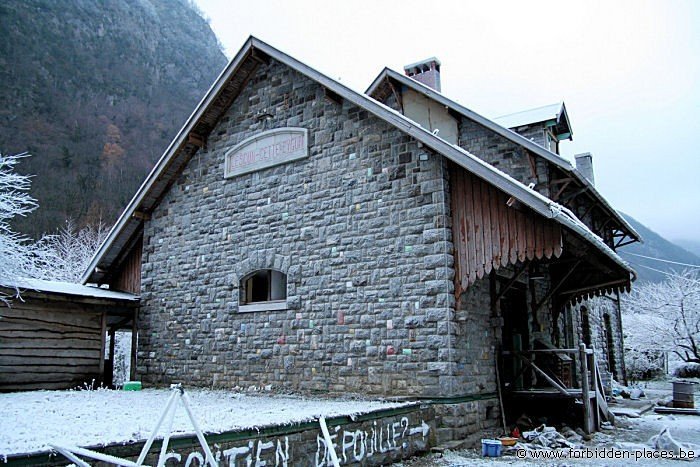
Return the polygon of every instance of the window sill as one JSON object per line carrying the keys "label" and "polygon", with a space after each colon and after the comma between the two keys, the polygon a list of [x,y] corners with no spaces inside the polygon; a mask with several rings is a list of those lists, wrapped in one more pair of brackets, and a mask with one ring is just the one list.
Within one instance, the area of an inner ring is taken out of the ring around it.
{"label": "window sill", "polygon": [[261,302],[243,305],[239,305],[238,310],[240,312],[246,312],[269,311],[278,311],[287,310],[287,304],[285,299],[280,301]]}

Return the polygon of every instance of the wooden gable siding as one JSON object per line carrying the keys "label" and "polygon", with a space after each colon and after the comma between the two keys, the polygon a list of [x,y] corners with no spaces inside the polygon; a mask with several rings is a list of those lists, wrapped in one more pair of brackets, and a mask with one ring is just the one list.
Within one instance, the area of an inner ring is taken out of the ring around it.
{"label": "wooden gable siding", "polygon": [[482,278],[494,269],[527,260],[556,257],[562,254],[562,234],[560,224],[528,211],[507,206],[510,197],[477,177],[460,168],[453,165],[450,172],[453,239],[455,251],[456,294],[459,295],[478,279]]}
{"label": "wooden gable siding", "polygon": [[61,307],[54,303],[38,300],[28,299],[24,301],[16,300],[11,307],[0,306],[0,392],[7,391],[41,389],[70,389],[93,381],[99,385],[102,371],[102,358],[104,346],[104,312],[88,311],[79,305],[71,304]]}
{"label": "wooden gable siding", "polygon": [[117,270],[110,282],[110,289],[138,294],[140,294],[141,284],[141,270],[143,246],[143,241],[141,236],[136,242]]}

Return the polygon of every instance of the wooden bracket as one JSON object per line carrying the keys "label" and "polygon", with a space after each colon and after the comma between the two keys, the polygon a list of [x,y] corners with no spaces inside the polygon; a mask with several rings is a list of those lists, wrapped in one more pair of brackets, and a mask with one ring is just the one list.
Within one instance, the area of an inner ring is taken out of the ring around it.
{"label": "wooden bracket", "polygon": [[193,132],[189,132],[187,143],[191,144],[200,148],[204,147],[205,143],[205,138],[197,133]]}
{"label": "wooden bracket", "polygon": [[394,96],[400,108],[402,115],[404,112],[404,108],[402,100],[401,95],[397,92],[395,87],[391,81],[387,79],[387,81],[392,93]]}
{"label": "wooden bracket", "polygon": [[579,259],[566,273],[556,285],[550,289],[540,301],[536,305],[533,310],[533,315],[537,313],[541,308],[561,287],[564,283],[571,275],[581,263],[583,260]]}
{"label": "wooden bracket", "polygon": [[131,217],[135,219],[146,220],[150,220],[152,216],[148,213],[141,211],[134,211],[131,216]]}
{"label": "wooden bracket", "polygon": [[500,289],[498,293],[494,298],[494,302],[498,302],[503,296],[518,280],[527,269],[529,264],[529,261],[524,262],[519,270],[516,270],[514,276],[509,280],[507,284]]}
{"label": "wooden bracket", "polygon": [[567,194],[563,200],[562,199],[562,204],[566,204],[572,201],[577,197],[582,194],[588,191],[589,187],[583,187],[571,193]]}
{"label": "wooden bracket", "polygon": [[535,159],[531,152],[527,151],[528,159],[529,162],[532,175],[535,180],[538,180],[538,176],[537,172],[536,163]]}
{"label": "wooden bracket", "polygon": [[261,64],[265,64],[265,65],[269,64],[270,58],[268,55],[255,48],[253,48],[250,55],[251,58]]}
{"label": "wooden bracket", "polygon": [[324,87],[324,91],[325,97],[331,101],[336,103],[340,105],[342,105],[343,99],[341,96],[333,91],[326,87]]}

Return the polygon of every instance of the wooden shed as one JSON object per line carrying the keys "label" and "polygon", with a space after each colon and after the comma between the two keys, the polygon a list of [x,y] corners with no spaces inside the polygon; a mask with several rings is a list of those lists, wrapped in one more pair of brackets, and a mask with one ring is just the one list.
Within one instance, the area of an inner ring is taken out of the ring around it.
{"label": "wooden shed", "polygon": [[18,290],[21,294],[7,306],[0,306],[0,392],[41,389],[64,389],[93,384],[111,384],[111,371],[104,371],[110,368],[114,357],[113,347],[106,353],[107,334],[113,335],[117,329],[132,329],[138,300],[138,295],[75,284],[29,279],[1,281],[0,289],[15,296]]}

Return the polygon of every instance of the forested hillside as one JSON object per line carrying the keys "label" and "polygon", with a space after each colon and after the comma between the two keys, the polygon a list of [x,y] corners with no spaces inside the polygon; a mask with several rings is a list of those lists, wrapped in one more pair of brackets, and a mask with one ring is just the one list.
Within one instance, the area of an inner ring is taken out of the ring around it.
{"label": "forested hillside", "polygon": [[40,209],[15,223],[16,230],[34,236],[53,231],[70,216],[80,223],[100,219],[111,225],[146,175],[225,64],[226,60],[212,30],[188,0],[4,0],[0,4],[0,150],[6,154],[27,151],[33,155],[19,165],[20,172],[34,174],[31,194],[38,199]]}
{"label": "forested hillside", "polygon": [[675,274],[688,268],[683,264],[700,265],[700,258],[694,254],[678,245],[669,241],[627,214],[622,214],[641,235],[644,243],[636,243],[623,247],[618,250],[623,259],[629,262],[636,271],[640,282],[660,282],[666,280],[670,274]]}

